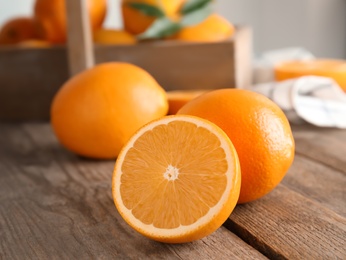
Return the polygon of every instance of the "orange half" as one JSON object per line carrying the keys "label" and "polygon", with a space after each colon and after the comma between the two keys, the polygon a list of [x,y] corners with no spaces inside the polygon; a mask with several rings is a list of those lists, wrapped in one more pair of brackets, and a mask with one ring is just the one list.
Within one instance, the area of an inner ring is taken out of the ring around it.
{"label": "orange half", "polygon": [[300,61],[290,61],[284,62],[275,66],[275,76],[276,80],[280,81],[305,76],[312,75],[317,76],[328,77],[334,79],[343,90],[346,91],[346,60],[321,59],[314,59],[316,60]]}
{"label": "orange half", "polygon": [[127,223],[141,234],[152,239],[163,242],[176,243],[189,242],[207,236],[220,227],[233,211],[239,197],[241,176],[238,157],[234,147],[227,135],[218,127],[211,122],[195,117],[183,115],[179,116],[169,116],[152,122],[140,129],[129,141],[124,147],[117,159],[113,175],[112,186],[113,198],[118,211]]}

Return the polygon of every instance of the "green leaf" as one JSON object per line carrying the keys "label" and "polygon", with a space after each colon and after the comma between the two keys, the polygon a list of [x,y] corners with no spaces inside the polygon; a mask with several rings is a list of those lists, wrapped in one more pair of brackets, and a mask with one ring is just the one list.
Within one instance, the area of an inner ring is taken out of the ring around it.
{"label": "green leaf", "polygon": [[165,14],[163,10],[162,10],[158,7],[153,5],[142,3],[128,3],[129,6],[140,11],[142,13],[148,16],[156,17],[161,18],[161,17],[165,17]]}
{"label": "green leaf", "polygon": [[150,27],[143,33],[137,36],[138,40],[154,39],[158,39],[166,37],[174,34],[180,30],[181,29],[181,25],[179,23],[172,21],[166,17],[163,17],[156,19]]}
{"label": "green leaf", "polygon": [[182,15],[183,14],[187,14],[195,11],[207,5],[213,1],[211,0],[188,0],[183,6],[181,10]]}
{"label": "green leaf", "polygon": [[194,11],[187,14],[183,16],[180,22],[180,23],[182,27],[191,26],[199,23],[206,19],[213,12],[212,8],[210,4],[207,4],[201,8],[197,9]]}

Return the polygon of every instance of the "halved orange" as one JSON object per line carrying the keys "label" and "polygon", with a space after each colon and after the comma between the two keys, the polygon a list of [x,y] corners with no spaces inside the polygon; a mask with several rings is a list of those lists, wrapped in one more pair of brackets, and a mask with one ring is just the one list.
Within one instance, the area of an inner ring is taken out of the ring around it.
{"label": "halved orange", "polygon": [[128,224],[144,236],[161,242],[176,243],[189,242],[201,238],[210,234],[220,227],[233,211],[239,197],[241,177],[238,157],[234,147],[227,135],[217,126],[206,120],[190,116],[182,115],[178,116],[169,116],[156,120],[141,128],[129,141],[123,148],[116,162],[112,182],[112,191],[115,204],[120,214]]}
{"label": "halved orange", "polygon": [[289,79],[294,78],[311,75],[317,76],[328,77],[334,79],[342,89],[346,92],[346,60],[326,59],[313,59],[315,60],[298,61],[294,60],[281,63],[275,66],[274,71],[276,80],[280,81]]}

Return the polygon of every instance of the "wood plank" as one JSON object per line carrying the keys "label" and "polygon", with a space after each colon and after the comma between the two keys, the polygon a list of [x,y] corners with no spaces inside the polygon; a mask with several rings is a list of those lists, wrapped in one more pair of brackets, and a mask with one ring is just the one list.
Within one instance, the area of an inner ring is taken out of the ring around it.
{"label": "wood plank", "polygon": [[7,259],[48,259],[52,258],[61,259],[83,259],[87,258],[118,259],[266,259],[260,253],[223,227],[204,239],[192,243],[177,245],[170,245],[154,242],[137,233],[124,222],[116,210],[111,195],[111,176],[115,161],[103,161],[82,159],[63,149],[57,142],[48,124],[0,124],[0,235],[1,239],[0,248],[0,258]]}
{"label": "wood plank", "polygon": [[346,259],[346,219],[316,202],[309,199],[293,191],[280,184],[276,189],[266,196],[254,202],[242,205],[238,205],[225,225],[229,229],[269,258],[278,259]]}
{"label": "wood plank", "polygon": [[94,66],[94,58],[93,45],[90,24],[89,17],[87,9],[87,2],[83,0],[76,0],[74,1],[66,1],[66,8],[68,27],[67,25],[68,33],[68,39],[67,43],[68,47],[69,67],[71,76],[75,75],[81,72],[86,69],[90,68]]}
{"label": "wood plank", "polygon": [[304,196],[313,200],[343,216],[346,217],[346,175],[343,173],[328,166],[326,166],[315,161],[299,155],[296,155],[293,165],[283,180],[282,184],[294,191],[298,192]]}
{"label": "wood plank", "polygon": [[320,128],[316,127],[306,124],[299,126],[293,126],[293,130],[294,136],[296,143],[296,153],[307,157],[315,160],[329,166],[342,172],[346,174],[346,161],[345,157],[346,151],[346,130],[325,128]]}
{"label": "wood plank", "polygon": [[55,93],[68,78],[67,57],[65,47],[51,47],[53,48],[35,49],[28,50],[19,48],[4,50],[0,50],[0,120],[48,120],[51,101]]}

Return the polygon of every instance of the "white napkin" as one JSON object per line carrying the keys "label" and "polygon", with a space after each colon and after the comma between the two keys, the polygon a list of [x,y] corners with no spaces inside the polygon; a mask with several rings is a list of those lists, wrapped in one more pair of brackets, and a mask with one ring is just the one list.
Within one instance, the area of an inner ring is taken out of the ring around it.
{"label": "white napkin", "polygon": [[335,81],[329,78],[313,76],[308,76],[300,78],[278,82],[267,83],[254,85],[251,89],[268,97],[280,106],[286,114],[289,120],[294,123],[298,123],[302,122],[302,119],[314,125],[322,127],[334,127],[346,129],[346,95],[337,84]]}

